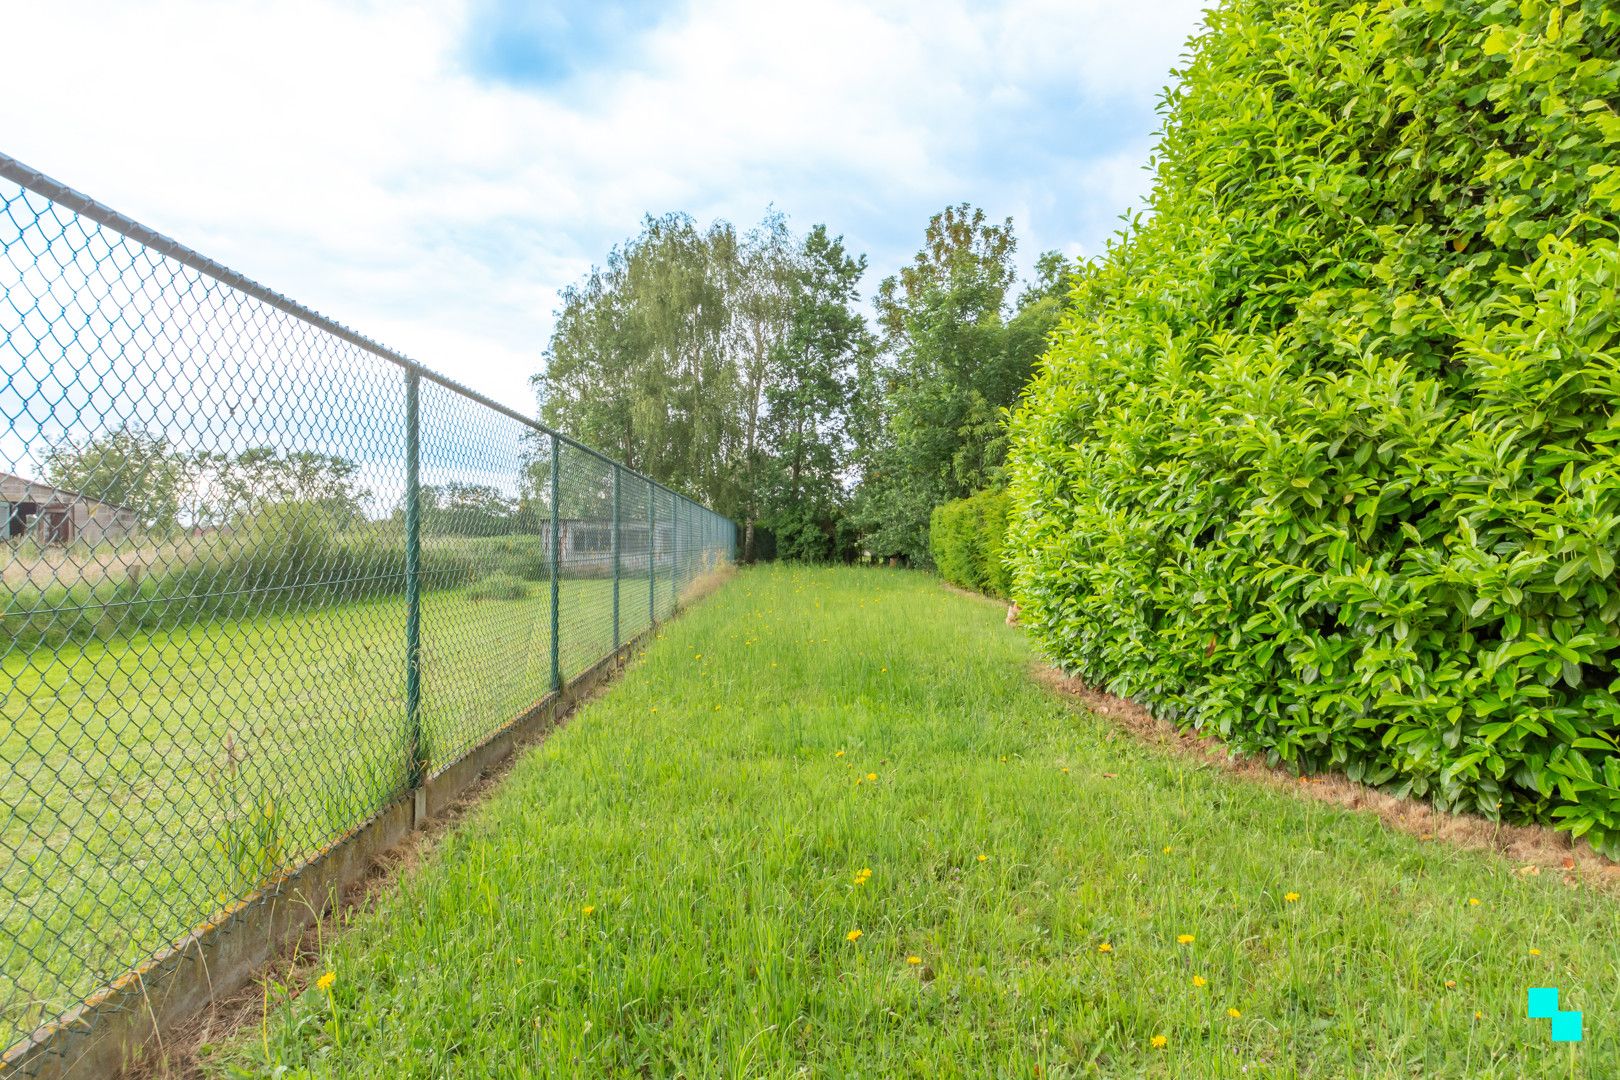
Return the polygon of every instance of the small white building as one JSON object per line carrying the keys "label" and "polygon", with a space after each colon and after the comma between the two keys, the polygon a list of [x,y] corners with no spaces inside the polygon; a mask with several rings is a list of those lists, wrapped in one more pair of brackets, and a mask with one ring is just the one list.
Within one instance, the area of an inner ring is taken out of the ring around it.
{"label": "small white building", "polygon": [[30,480],[10,473],[0,472],[0,539],[11,541],[31,538],[42,545],[62,545],[78,542],[93,544],[123,539],[139,528],[139,514],[131,508],[93,498],[82,493]]}

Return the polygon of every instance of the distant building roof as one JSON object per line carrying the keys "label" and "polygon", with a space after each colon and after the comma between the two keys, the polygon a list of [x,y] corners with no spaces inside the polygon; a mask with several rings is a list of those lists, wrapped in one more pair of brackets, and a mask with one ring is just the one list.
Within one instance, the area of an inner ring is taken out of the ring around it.
{"label": "distant building roof", "polygon": [[33,487],[46,489],[61,495],[90,502],[94,502],[114,509],[135,513],[135,509],[131,507],[45,482],[33,480],[17,474],[0,471],[0,482],[11,480]]}

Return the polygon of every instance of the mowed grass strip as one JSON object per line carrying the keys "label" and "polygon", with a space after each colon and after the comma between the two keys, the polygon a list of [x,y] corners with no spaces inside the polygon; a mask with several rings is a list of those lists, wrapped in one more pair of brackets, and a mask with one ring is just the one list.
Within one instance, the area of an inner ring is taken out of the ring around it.
{"label": "mowed grass strip", "polygon": [[[904,571],[753,569],[661,632],[626,678],[519,763],[494,798],[452,833],[382,906],[328,939],[314,985],[209,1057],[211,1069],[248,1075],[391,1076],[595,1075],[1512,1077],[1620,1075],[1618,1043],[1602,1033],[1620,1017],[1615,900],[1548,875],[1523,877],[1504,861],[1396,835],[1372,818],[1288,795],[1137,743],[1052,696],[1029,679],[1030,649],[997,609]],[[1527,987],[1558,986],[1566,1008],[1584,1008],[1589,1040],[1577,1048],[1550,1044],[1546,1022],[1524,1019]]]}

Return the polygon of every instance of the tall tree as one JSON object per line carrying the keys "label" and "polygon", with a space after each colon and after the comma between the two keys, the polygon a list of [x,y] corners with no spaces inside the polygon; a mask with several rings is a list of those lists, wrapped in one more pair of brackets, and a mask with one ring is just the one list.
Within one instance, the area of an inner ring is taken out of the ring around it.
{"label": "tall tree", "polygon": [[838,546],[837,527],[845,500],[845,483],[850,451],[850,407],[857,366],[871,351],[871,338],[864,318],[857,309],[860,282],[866,268],[866,258],[848,255],[841,237],[831,237],[823,224],[811,229],[798,253],[791,318],[778,354],[768,395],[771,421],[770,449],[777,473],[771,496],[770,523],[777,537],[779,555],[810,560],[830,557]]}
{"label": "tall tree", "polygon": [[626,463],[742,522],[744,557],[753,556],[756,521],[808,540],[790,543],[791,553],[817,558],[831,553],[844,501],[851,371],[858,357],[870,352],[868,330],[855,306],[865,263],[819,226],[802,240],[793,236],[781,215],[774,213],[741,237],[724,221],[701,230],[684,214],[645,219],[643,230],[577,285],[564,290],[544,372],[533,379],[546,420],[622,458]]}
{"label": "tall tree", "polygon": [[762,493],[768,482],[769,461],[764,443],[774,382],[779,374],[782,355],[800,293],[798,252],[782,214],[770,213],[760,227],[745,235],[733,290],[733,318],[738,354],[740,423],[742,430],[742,498],[739,508],[743,530],[742,553],[745,562],[755,557],[757,523],[762,511]]}
{"label": "tall tree", "polygon": [[684,214],[645,218],[641,234],[613,252],[605,268],[594,269],[582,284],[564,290],[545,370],[532,378],[545,421],[617,456],[628,465],[732,514],[739,504],[738,460],[741,441],[735,408],[740,384],[733,359],[730,293],[738,274],[738,243],[733,227],[722,221],[702,231]]}
{"label": "tall tree", "polygon": [[1005,455],[1005,410],[1016,401],[1056,321],[1065,272],[1064,259],[1053,252],[1037,262],[1037,280],[1013,305],[1008,300],[1017,275],[1012,261],[1017,248],[1010,218],[996,224],[965,202],[933,216],[914,262],[883,282],[875,299],[884,336],[884,356],[863,392],[876,400],[865,407],[877,422],[868,424],[857,513],[870,549],[879,556],[898,555],[920,564],[928,561],[927,524],[933,506],[998,482]]}

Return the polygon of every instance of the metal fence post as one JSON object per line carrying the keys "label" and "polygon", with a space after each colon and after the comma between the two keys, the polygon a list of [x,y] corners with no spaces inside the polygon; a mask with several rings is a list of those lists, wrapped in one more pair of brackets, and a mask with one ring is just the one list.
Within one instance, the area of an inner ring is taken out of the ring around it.
{"label": "metal fence post", "polygon": [[419,373],[414,369],[406,369],[406,485],[404,515],[405,541],[406,641],[405,671],[406,729],[408,759],[408,786],[413,789],[421,787],[425,770],[425,757],[421,734],[420,711],[420,500],[420,476]]}
{"label": "metal fence post", "polygon": [[649,626],[655,625],[657,621],[656,588],[656,487],[648,483],[648,516]]}
{"label": "metal fence post", "polygon": [[559,691],[561,687],[559,630],[560,626],[560,584],[559,579],[561,547],[560,538],[560,440],[554,432],[551,438],[550,498],[551,505],[550,544],[551,575],[550,580],[550,638],[551,688],[553,692]]}
{"label": "metal fence post", "polygon": [[615,652],[621,646],[620,612],[621,544],[621,471],[616,462],[613,466],[613,524],[612,547],[613,569],[613,640]]}

